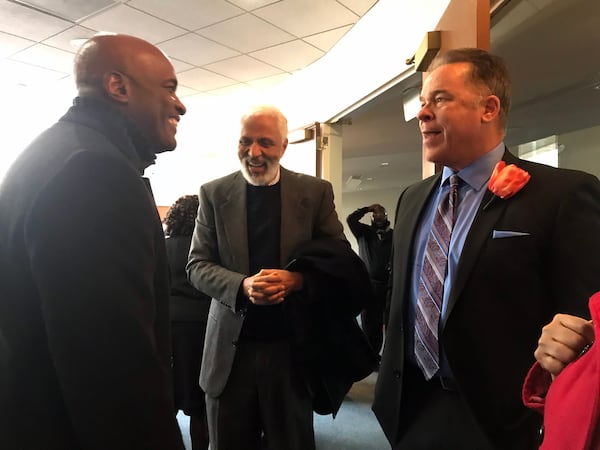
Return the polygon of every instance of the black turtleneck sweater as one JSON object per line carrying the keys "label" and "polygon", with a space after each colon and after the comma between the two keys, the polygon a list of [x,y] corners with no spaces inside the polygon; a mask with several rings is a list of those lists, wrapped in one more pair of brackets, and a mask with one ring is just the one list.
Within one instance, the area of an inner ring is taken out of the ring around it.
{"label": "black turtleneck sweater", "polygon": [[[281,188],[279,182],[271,186],[259,186],[247,185],[247,213],[249,256],[249,264],[250,274],[255,274],[264,268],[280,269]],[[286,336],[283,320],[282,304],[269,306],[265,305],[259,306],[249,303],[241,334],[241,339],[278,339]]]}

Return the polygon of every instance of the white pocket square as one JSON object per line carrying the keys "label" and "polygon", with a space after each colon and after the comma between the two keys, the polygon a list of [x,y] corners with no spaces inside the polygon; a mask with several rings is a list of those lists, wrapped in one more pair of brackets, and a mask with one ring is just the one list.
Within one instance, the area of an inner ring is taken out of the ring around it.
{"label": "white pocket square", "polygon": [[527,236],[531,234],[526,232],[509,231],[497,230],[493,230],[492,235],[492,239],[508,238],[513,237]]}

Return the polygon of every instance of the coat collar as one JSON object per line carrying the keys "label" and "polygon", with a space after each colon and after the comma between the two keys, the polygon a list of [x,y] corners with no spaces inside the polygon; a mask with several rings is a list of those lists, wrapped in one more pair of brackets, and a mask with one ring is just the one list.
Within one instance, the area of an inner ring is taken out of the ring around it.
{"label": "coat collar", "polygon": [[73,105],[59,121],[72,122],[80,124],[98,131],[109,139],[142,175],[145,168],[154,163],[156,155],[149,150],[148,142],[136,125],[117,108],[109,102],[100,98],[84,96],[74,98]]}

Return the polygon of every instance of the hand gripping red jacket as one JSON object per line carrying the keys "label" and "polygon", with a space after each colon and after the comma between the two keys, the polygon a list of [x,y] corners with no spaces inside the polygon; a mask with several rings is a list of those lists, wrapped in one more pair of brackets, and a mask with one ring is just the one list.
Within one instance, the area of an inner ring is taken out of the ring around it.
{"label": "hand gripping red jacket", "polygon": [[[585,354],[569,365],[552,381],[549,373],[536,363],[530,370],[525,380],[523,388],[523,400],[525,405],[544,414],[544,436],[540,450],[600,450],[600,345],[594,344]],[[600,336],[600,291],[590,297],[589,306],[594,325],[595,336]]]}

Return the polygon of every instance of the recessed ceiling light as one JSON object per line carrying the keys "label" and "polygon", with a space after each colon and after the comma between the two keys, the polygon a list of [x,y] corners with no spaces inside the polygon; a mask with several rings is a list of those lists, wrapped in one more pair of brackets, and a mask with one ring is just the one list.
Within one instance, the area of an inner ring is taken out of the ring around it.
{"label": "recessed ceiling light", "polygon": [[380,164],[382,167],[389,166],[389,163],[387,162],[383,162]]}
{"label": "recessed ceiling light", "polygon": [[373,181],[373,178],[371,177],[366,178],[367,181]]}

